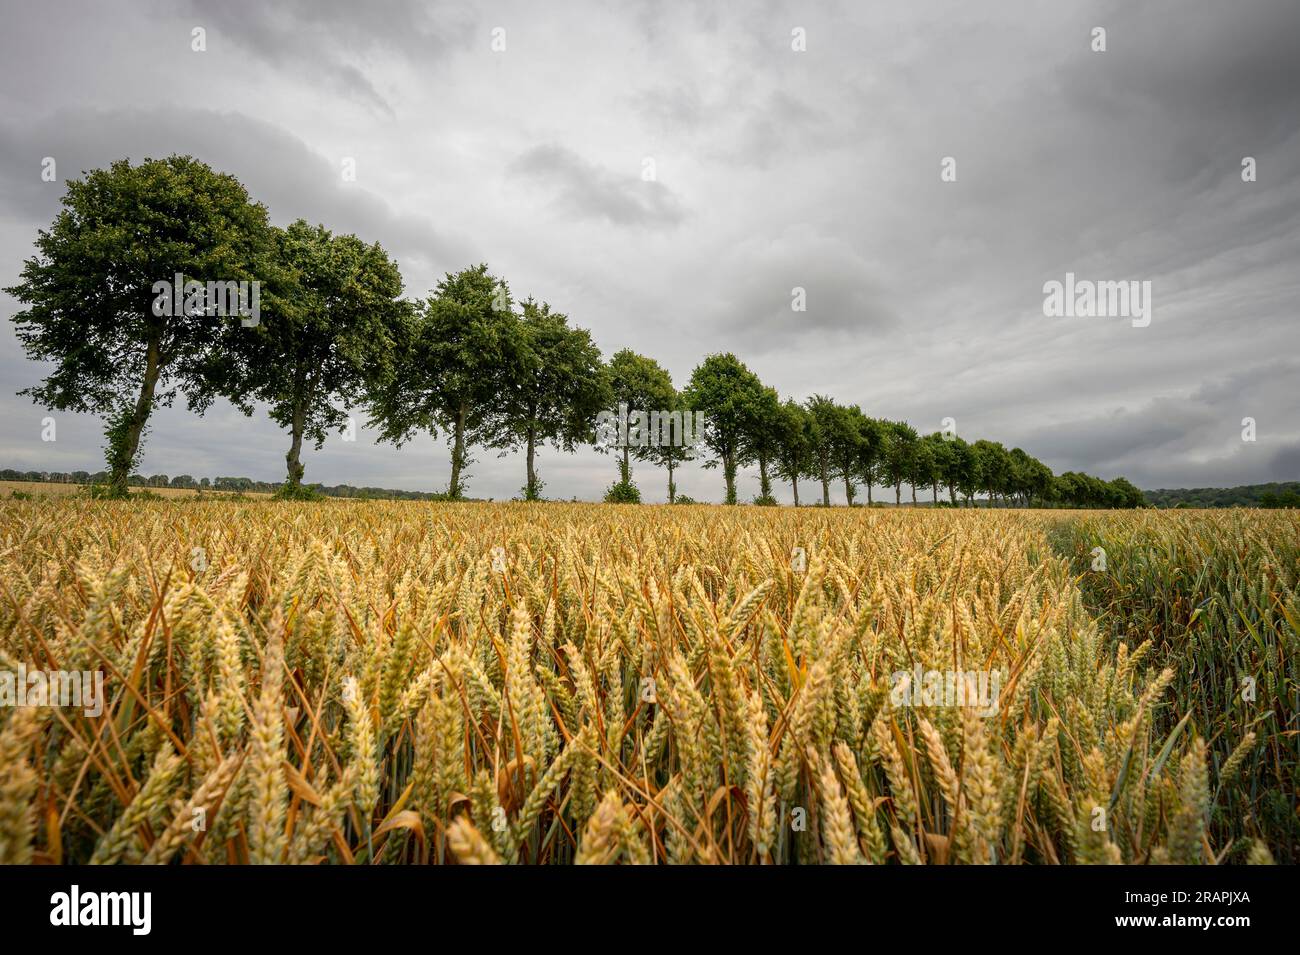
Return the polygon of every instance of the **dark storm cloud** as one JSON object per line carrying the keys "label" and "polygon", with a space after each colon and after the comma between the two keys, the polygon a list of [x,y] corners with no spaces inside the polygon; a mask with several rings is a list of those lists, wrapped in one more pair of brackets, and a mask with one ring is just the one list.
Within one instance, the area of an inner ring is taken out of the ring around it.
{"label": "dark storm cloud", "polygon": [[1090,68],[1086,52],[1075,57],[1065,76],[1067,95],[1087,108],[1120,113],[1134,100],[1151,106],[1184,129],[1184,145],[1195,142],[1235,146],[1246,132],[1261,146],[1280,145],[1294,134],[1300,114],[1300,104],[1294,94],[1300,87],[1300,57],[1296,56],[1296,37],[1300,35],[1300,7],[1288,0],[1254,0],[1233,10],[1212,10],[1209,5],[1194,6],[1172,0],[1141,4],[1113,3],[1095,20],[1106,25],[1114,42],[1109,45],[1107,69],[1102,76]]}

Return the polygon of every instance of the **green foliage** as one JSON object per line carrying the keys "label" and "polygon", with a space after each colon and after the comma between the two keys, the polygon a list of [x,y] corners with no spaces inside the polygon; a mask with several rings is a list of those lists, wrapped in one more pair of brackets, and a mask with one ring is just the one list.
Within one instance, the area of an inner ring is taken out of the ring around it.
{"label": "green foliage", "polygon": [[[699,411],[704,417],[705,468],[722,467],[728,504],[736,503],[738,469],[758,464],[758,502],[772,502],[771,472],[791,483],[797,504],[801,477],[818,480],[827,507],[831,479],[842,480],[850,507],[858,487],[888,483],[900,503],[902,484],[931,489],[934,504],[946,485],[951,503],[985,493],[990,504],[1142,507],[1145,496],[1123,477],[1107,482],[1076,472],[1057,476],[1026,452],[994,442],[922,437],[908,424],[871,419],[858,408],[816,394],[803,405],[781,398],[731,353],[710,355],[694,370],[688,387],[678,395],[666,370],[652,359],[623,348],[604,366],[588,331],[569,327],[567,316],[529,298],[517,315],[508,284],[482,264],[446,275],[424,301],[404,301],[400,271],[382,247],[300,220],[276,229],[239,182],[187,156],[131,164],[126,159],[69,182],[61,210],[9,292],[25,306],[13,319],[27,356],[53,365],[43,382],[22,392],[50,408],[103,415],[112,497],[127,496],[153,408],[182,396],[198,414],[221,395],[248,413],[260,402],[290,435],[286,486],[301,486],[303,440],[320,447],[328,433],[349,424],[349,409],[362,403],[380,439],[401,446],[419,433],[446,432],[452,459],[447,498],[461,500],[474,446],[526,453],[525,499],[541,496],[535,458],[539,443],[570,452],[593,439],[594,418],[613,404],[644,412]],[[183,280],[260,283],[261,317],[255,324],[184,300],[177,311],[157,307],[155,284]],[[1260,493],[1151,491],[1151,500],[1162,505],[1252,503],[1267,507],[1300,507],[1300,486],[1268,485]],[[617,494],[630,494],[632,459],[666,466],[670,502],[676,499],[675,469],[694,454],[681,444],[652,442],[622,449]],[[192,487],[191,477],[177,478],[154,486]]]}
{"label": "green foliage", "polygon": [[783,446],[783,428],[787,420],[776,390],[765,386],[755,396],[749,408],[743,437],[747,454],[758,465],[760,480],[759,499],[775,502],[771,493],[770,469],[779,457]]}
{"label": "green foliage", "polygon": [[847,406],[835,405],[833,414],[829,417],[830,427],[830,442],[836,469],[844,485],[847,506],[853,506],[859,468],[864,458],[869,456],[867,450],[870,442],[867,419],[857,405]]}
{"label": "green foliage", "polygon": [[771,412],[774,396],[746,366],[731,353],[710,355],[695,369],[685,393],[687,407],[704,413],[707,423],[702,442],[715,456],[704,463],[705,468],[723,467],[727,504],[735,504],[737,500],[735,481],[737,471],[754,460],[752,437],[762,416]]}
{"label": "green foliage", "polygon": [[1145,501],[1159,508],[1180,507],[1214,508],[1239,506],[1248,507],[1255,506],[1267,508],[1300,508],[1300,482],[1283,482],[1220,488],[1162,489],[1144,492]]}
{"label": "green foliage", "polygon": [[823,490],[822,506],[830,506],[829,485],[835,464],[835,437],[838,427],[838,407],[831,398],[814,394],[808,401],[806,406],[809,419],[810,475],[821,482]]}
{"label": "green foliage", "polygon": [[[649,448],[649,460],[665,467],[668,473],[668,499],[671,504],[676,498],[675,469],[685,462],[695,460],[699,452],[699,444],[705,429],[699,420],[685,404],[685,399],[680,393],[674,392],[674,397],[667,410],[671,416],[680,413],[683,432],[680,444],[676,439],[667,441],[661,439],[657,446],[653,445]],[[687,432],[695,443],[685,444]],[[676,419],[673,417],[672,427],[676,427]]]}
{"label": "green foliage", "polygon": [[882,458],[881,476],[886,484],[894,486],[895,492],[895,504],[901,503],[901,485],[915,476],[917,451],[920,438],[914,428],[903,421],[881,423],[888,440]]}
{"label": "green foliage", "polygon": [[277,500],[316,502],[322,501],[327,498],[316,486],[306,485],[300,483],[286,482],[272,496]]}
{"label": "green foliage", "polygon": [[517,368],[520,333],[508,285],[488,271],[486,263],[453,274],[448,272],[428,298],[416,304],[396,330],[392,358],[384,379],[371,389],[368,401],[369,424],[378,430],[379,439],[400,447],[421,431],[436,437],[439,426],[448,432],[452,455],[448,495],[454,499],[463,498],[471,447],[491,437],[491,417],[497,397],[513,386],[513,370]]}
{"label": "green foliage", "polygon": [[304,438],[320,447],[329,431],[345,428],[349,409],[388,374],[395,335],[409,305],[401,300],[402,278],[396,265],[378,244],[367,244],[353,235],[332,235],[325,227],[298,220],[285,229],[274,229],[277,293],[256,327],[244,327],[238,322],[226,323],[224,346],[235,366],[223,379],[222,394],[250,414],[254,399],[268,404],[272,420],[290,432],[291,444],[286,456],[288,485],[300,485],[304,470],[299,456]]}
{"label": "green foliage", "polygon": [[640,504],[641,500],[639,489],[629,481],[621,480],[608,487],[603,498],[605,503]]}
{"label": "green foliage", "polygon": [[510,326],[515,335],[509,346],[506,370],[511,385],[499,394],[485,420],[485,440],[490,446],[508,451],[523,448],[528,476],[522,491],[525,500],[539,500],[542,484],[534,468],[537,446],[548,442],[563,450],[573,452],[579,444],[593,441],[596,415],[610,403],[610,385],[598,350],[586,329],[570,327],[566,316],[530,299],[524,303],[522,319]]}
{"label": "green foliage", "polygon": [[[626,406],[629,412],[682,412],[684,427],[689,428],[691,423],[685,419],[690,413],[673,384],[669,373],[655,360],[623,348],[611,358],[608,368],[613,411],[622,410],[617,406]],[[666,434],[662,426],[658,430],[652,429],[648,446],[626,446],[614,450],[622,452],[619,468],[620,483],[631,483],[631,459],[656,463],[668,469],[669,501],[675,498],[674,470],[683,462],[689,459],[690,450],[673,435]],[[597,451],[612,450],[598,442]]]}
{"label": "green foliage", "polygon": [[109,484],[93,484],[88,486],[88,493],[91,499],[98,500],[120,500],[128,498],[130,494],[125,488]]}
{"label": "green foliage", "polygon": [[858,432],[856,474],[867,488],[868,503],[873,503],[871,499],[872,487],[882,479],[886,459],[890,451],[893,434],[893,430],[888,422],[863,415],[856,419]]}
{"label": "green foliage", "polygon": [[[655,360],[627,349],[623,349],[613,355],[608,365],[609,399],[612,406],[609,410],[618,410],[618,406],[625,406],[629,413],[639,411],[648,414],[654,411],[671,411],[679,408],[678,396],[668,372]],[[623,456],[643,460],[653,460],[655,450],[653,438],[650,445],[622,448]],[[599,445],[599,450],[607,450]]]}
{"label": "green foliage", "polygon": [[1092,508],[1133,508],[1146,506],[1143,493],[1123,477],[1107,482],[1089,475],[1075,472],[1064,472],[1052,481],[1052,494],[1057,501],[1070,506]]}
{"label": "green foliage", "polygon": [[779,409],[777,449],[775,469],[778,476],[791,483],[795,504],[799,503],[798,480],[811,474],[814,463],[814,436],[811,416],[804,407],[792,399],[787,399]]}
{"label": "green foliage", "polygon": [[14,316],[18,338],[29,358],[54,365],[42,383],[22,391],[46,407],[105,416],[111,481],[121,491],[138,456],[141,437],[154,407],[184,393],[191,410],[202,413],[218,390],[229,365],[217,349],[219,319],[203,310],[155,308],[155,282],[171,284],[178,273],[186,281],[256,281],[270,273],[270,235],[264,206],[252,202],[243,186],[232,176],[220,174],[191,157],[174,155],[164,160],[147,160],[134,167],[126,159],[68,182],[62,210],[36,240],[37,254],[24,263],[19,284],[5,290],[26,306]]}

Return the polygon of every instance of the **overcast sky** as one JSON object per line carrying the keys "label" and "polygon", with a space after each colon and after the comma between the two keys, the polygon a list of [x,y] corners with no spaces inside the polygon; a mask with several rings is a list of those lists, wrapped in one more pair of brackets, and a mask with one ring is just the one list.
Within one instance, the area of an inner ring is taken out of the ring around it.
{"label": "overcast sky", "polygon": [[[408,296],[424,296],[442,274],[485,260],[522,297],[542,298],[590,331],[606,356],[625,346],[659,359],[682,387],[703,355],[731,350],[785,397],[824,393],[931,432],[952,416],[961,435],[1023,447],[1055,469],[1128,477],[1143,488],[1228,485],[1300,478],[1300,5],[1293,0],[1072,3],[461,3],[19,3],[3,0],[0,33],[0,286],[13,284],[37,234],[56,215],[66,179],[115,160],[190,154],[239,178],[282,226],[300,217],[380,243],[400,261]],[[262,414],[247,418],[223,404],[196,418],[179,405],[155,414],[139,471],[282,480],[288,437]],[[40,441],[43,411],[15,393],[44,375],[22,352],[9,321],[18,304],[0,293],[0,466],[31,470],[102,469],[102,423],[59,413],[56,443]],[[305,455],[307,480],[431,490],[446,488],[448,451],[429,437],[396,451],[362,432],[354,444],[335,437]],[[1045,318],[1043,284],[1070,272],[1081,279],[1151,281],[1154,309],[1147,328],[1121,318]],[[616,477],[609,457],[544,450],[537,461],[547,496],[594,498]],[[525,481],[522,458],[480,450],[469,481],[472,496],[511,497]],[[700,499],[721,499],[721,472],[686,469],[678,488]],[[643,465],[634,474],[648,500],[664,499],[663,474]],[[40,180],[45,156],[56,158],[58,182]],[[793,287],[806,288],[807,311],[791,311]],[[1242,418],[1257,420],[1257,441],[1242,441]],[[1254,156],[1258,181],[1242,182],[1242,161]],[[956,181],[940,181],[943,157],[955,159]],[[1105,27],[1106,52],[1093,52],[1093,28]],[[194,28],[206,30],[206,52],[191,49]],[[745,500],[758,493],[752,472],[740,484]],[[356,182],[343,179],[344,158],[355,159]],[[806,36],[806,51],[791,49],[796,27]]]}

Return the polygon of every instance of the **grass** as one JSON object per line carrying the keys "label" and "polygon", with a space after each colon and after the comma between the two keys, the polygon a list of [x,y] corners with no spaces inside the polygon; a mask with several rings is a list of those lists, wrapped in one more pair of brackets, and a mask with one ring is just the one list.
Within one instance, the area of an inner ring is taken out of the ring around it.
{"label": "grass", "polygon": [[[1218,841],[1243,846],[1253,831],[1268,832],[1274,849],[1294,862],[1300,852],[1300,821],[1295,804],[1300,785],[1300,589],[1300,521],[1283,513],[1233,510],[1168,514],[1151,512],[1094,516],[1057,526],[1052,535],[1061,552],[1072,555],[1086,603],[1113,640],[1151,640],[1154,660],[1175,670],[1171,690],[1177,704],[1163,713],[1159,724],[1168,731],[1185,716],[1207,739],[1210,763],[1219,768],[1238,758],[1237,783],[1222,787],[1209,823]],[[1091,572],[1091,548],[1104,548],[1107,572]],[[1242,750],[1245,734],[1254,734],[1256,745]]]}
{"label": "grass", "polygon": [[[1136,863],[1294,860],[1295,727],[1296,522],[1268,514],[888,510],[367,502],[315,507],[269,501],[113,502],[50,498],[0,502],[0,668],[105,670],[108,700],[98,717],[72,708],[0,708],[0,862],[587,863]],[[899,673],[984,675],[997,706],[978,708],[899,688]],[[1243,667],[1257,678],[1250,708],[1232,697]],[[1097,542],[1107,550],[1110,578],[1087,569]]]}

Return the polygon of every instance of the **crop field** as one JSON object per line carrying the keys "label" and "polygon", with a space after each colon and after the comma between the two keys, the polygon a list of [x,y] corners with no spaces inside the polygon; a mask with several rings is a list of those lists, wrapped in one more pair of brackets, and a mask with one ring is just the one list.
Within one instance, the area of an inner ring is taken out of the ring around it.
{"label": "crop field", "polygon": [[0,672],[103,672],[103,698],[76,705],[0,705],[0,862],[394,864],[888,864],[1295,863],[1298,853],[1300,523],[1283,513],[856,509],[378,502],[92,501],[72,497],[0,502]]}

